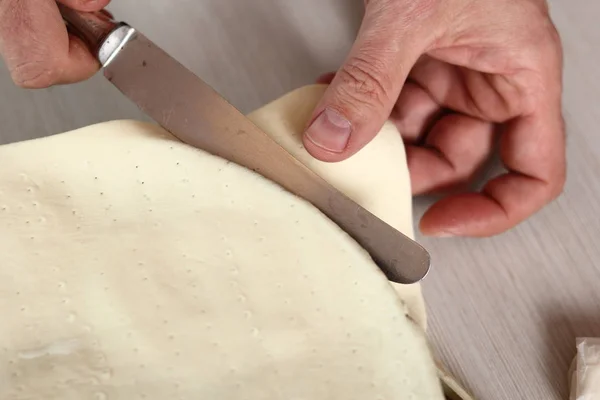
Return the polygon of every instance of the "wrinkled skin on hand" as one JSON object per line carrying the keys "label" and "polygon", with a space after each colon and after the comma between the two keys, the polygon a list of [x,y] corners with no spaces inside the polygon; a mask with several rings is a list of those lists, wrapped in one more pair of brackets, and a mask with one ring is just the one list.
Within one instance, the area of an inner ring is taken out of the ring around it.
{"label": "wrinkled skin on hand", "polygon": [[[314,122],[303,137],[306,148],[315,158],[332,162],[343,160],[355,153],[370,141],[389,117],[395,122],[406,142],[408,160],[414,194],[438,193],[447,194],[427,211],[419,224],[423,233],[438,236],[487,236],[500,233],[516,225],[539,210],[562,192],[566,175],[565,148],[565,130],[562,115],[562,51],[559,36],[550,19],[546,2],[539,0],[367,0],[365,16],[356,41],[347,59],[338,71],[321,77],[320,82],[331,83],[323,99],[313,114]],[[464,192],[465,187],[488,158],[496,142],[507,173],[488,182],[481,192]]]}
{"label": "wrinkled skin on hand", "polygon": [[[17,85],[27,88],[45,88],[53,85],[77,82],[91,77],[99,68],[99,64],[80,39],[68,33],[54,0],[0,0],[0,51],[11,73],[12,78]],[[59,0],[65,5],[81,11],[98,11],[104,8],[111,0]]]}

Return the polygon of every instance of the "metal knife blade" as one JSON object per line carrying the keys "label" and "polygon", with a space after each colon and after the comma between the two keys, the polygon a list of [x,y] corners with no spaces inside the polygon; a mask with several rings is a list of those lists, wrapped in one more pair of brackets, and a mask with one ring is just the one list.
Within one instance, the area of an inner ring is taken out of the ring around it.
{"label": "metal knife blade", "polygon": [[423,247],[384,222],[343,194],[295,158],[256,126],[207,84],[143,35],[125,23],[115,23],[103,15],[92,13],[78,13],[61,5],[61,12],[69,28],[79,34],[95,52],[104,70],[105,77],[145,113],[183,142],[246,167],[277,183],[289,191],[313,204],[364,247],[390,281],[407,284],[418,282],[427,275],[430,265],[430,256]]}

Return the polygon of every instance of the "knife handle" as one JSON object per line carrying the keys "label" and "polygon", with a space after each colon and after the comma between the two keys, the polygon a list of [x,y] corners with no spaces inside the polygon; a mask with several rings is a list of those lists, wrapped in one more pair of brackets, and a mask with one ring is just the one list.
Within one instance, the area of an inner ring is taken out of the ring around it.
{"label": "knife handle", "polygon": [[62,17],[71,32],[83,40],[94,56],[98,59],[102,66],[106,66],[118,51],[123,44],[135,31],[125,23],[114,21],[108,12],[83,12],[77,11],[58,3],[58,6]]}
{"label": "knife handle", "polygon": [[58,3],[60,12],[69,29],[76,35],[83,40],[92,52],[96,54],[104,41],[116,27],[118,24],[111,19],[107,13],[101,12],[80,12]]}

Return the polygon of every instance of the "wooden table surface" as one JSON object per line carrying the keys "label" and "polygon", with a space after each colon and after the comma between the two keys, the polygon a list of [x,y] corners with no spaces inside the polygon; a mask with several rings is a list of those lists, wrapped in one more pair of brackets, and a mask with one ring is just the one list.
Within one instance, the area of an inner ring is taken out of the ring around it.
{"label": "wooden table surface", "polygon": [[[432,253],[435,268],[424,284],[430,319],[430,334],[437,350],[452,372],[481,400],[567,399],[567,372],[577,336],[600,336],[600,246],[596,241],[600,234],[600,162],[598,156],[600,152],[600,77],[593,64],[600,61],[600,2],[581,0],[553,0],[551,4],[555,21],[563,38],[566,58],[564,105],[568,131],[569,179],[564,195],[524,224],[503,235],[483,240],[418,238]],[[244,112],[255,109],[293,89],[312,82],[321,73],[338,67],[354,39],[362,14],[362,2],[358,0],[176,0],[153,0],[141,2],[134,0],[114,0],[110,11],[140,29],[196,73],[203,77]],[[13,86],[4,67],[0,65],[0,144],[58,133],[102,121],[121,118],[143,118],[139,111],[99,76],[82,84],[39,91],[24,91]],[[417,218],[429,204],[430,198],[415,199]]]}

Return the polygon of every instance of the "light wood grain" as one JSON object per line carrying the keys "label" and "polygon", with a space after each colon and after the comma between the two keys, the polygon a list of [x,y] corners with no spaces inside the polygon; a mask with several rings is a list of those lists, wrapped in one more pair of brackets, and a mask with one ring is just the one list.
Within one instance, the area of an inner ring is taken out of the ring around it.
{"label": "light wood grain", "polygon": [[[424,284],[430,319],[430,334],[437,350],[452,372],[471,389],[477,398],[486,400],[563,399],[567,398],[567,372],[577,336],[600,336],[600,249],[596,239],[600,234],[600,214],[597,199],[600,195],[600,138],[597,133],[600,122],[600,78],[596,71],[600,38],[600,3],[581,0],[555,0],[551,3],[554,17],[563,38],[566,59],[564,108],[569,132],[568,150],[569,170],[567,188],[561,198],[525,223],[504,235],[484,240],[418,238],[432,253],[435,268]],[[250,0],[154,0],[141,3],[133,0],[114,0],[111,11],[139,28],[187,66],[203,77],[245,113],[293,89],[312,82],[320,73],[335,69],[340,64],[351,45],[360,21],[362,9],[360,0]],[[13,86],[4,67],[0,67],[0,144],[54,134],[102,121],[121,118],[144,118],[139,111],[99,76],[82,84],[39,91],[24,91]],[[431,199],[415,199],[415,212],[421,216]]]}

